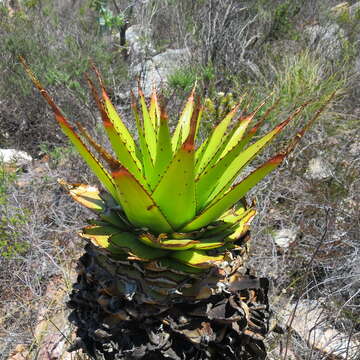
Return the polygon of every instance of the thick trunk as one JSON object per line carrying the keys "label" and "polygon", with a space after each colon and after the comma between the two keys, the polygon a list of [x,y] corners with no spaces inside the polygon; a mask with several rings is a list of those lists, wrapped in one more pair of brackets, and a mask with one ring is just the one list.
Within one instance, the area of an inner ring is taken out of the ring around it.
{"label": "thick trunk", "polygon": [[206,359],[265,359],[266,355],[263,339],[269,330],[268,281],[248,275],[241,260],[246,254],[246,244],[242,255],[234,256],[233,261],[223,268],[206,274],[184,277],[175,289],[171,282],[176,274],[147,267],[138,262],[112,260],[92,245],[87,245],[85,254],[79,259],[78,269],[79,273],[78,280],[74,287],[69,305],[73,310],[69,320],[77,326],[78,341],[72,348],[83,348],[88,355],[95,359],[145,359],[199,360]]}

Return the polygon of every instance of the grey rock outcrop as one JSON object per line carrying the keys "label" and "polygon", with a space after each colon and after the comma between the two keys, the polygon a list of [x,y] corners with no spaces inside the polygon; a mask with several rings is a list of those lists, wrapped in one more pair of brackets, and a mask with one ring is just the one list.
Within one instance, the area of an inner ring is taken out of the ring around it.
{"label": "grey rock outcrop", "polygon": [[142,60],[155,54],[155,50],[152,41],[151,42],[152,31],[149,27],[144,27],[141,25],[133,25],[126,30],[126,39],[128,47],[128,52],[132,63],[137,63]]}
{"label": "grey rock outcrop", "polygon": [[146,96],[149,96],[154,85],[157,87],[165,85],[168,77],[174,70],[182,66],[186,66],[189,60],[189,53],[187,49],[167,49],[167,50],[155,56],[143,63],[138,64],[132,68],[132,72],[133,76],[139,76],[142,84],[143,90]]}
{"label": "grey rock outcrop", "polygon": [[166,84],[167,79],[170,74],[179,67],[184,66],[189,62],[190,54],[187,49],[169,49],[157,55],[151,39],[152,30],[149,28],[145,28],[141,25],[133,25],[126,30],[126,37],[130,61],[130,74],[133,79],[140,78],[141,83],[145,96],[150,96],[153,86],[159,87]]}
{"label": "grey rock outcrop", "polygon": [[310,347],[318,350],[337,359],[358,359],[357,355],[359,354],[360,344],[358,340],[349,339],[349,336],[339,331],[332,327],[327,311],[318,301],[306,300],[302,300],[297,304],[289,304],[281,311],[280,316],[282,316],[286,324],[300,336],[303,340],[307,342]]}
{"label": "grey rock outcrop", "polygon": [[359,18],[360,14],[360,1],[354,4],[349,7],[349,14],[352,19],[357,18],[355,17]]}
{"label": "grey rock outcrop", "polygon": [[308,26],[305,30],[305,35],[307,38],[309,43],[309,47],[313,49],[318,53],[324,56],[328,60],[336,60],[341,56],[344,40],[346,37],[344,30],[340,28],[338,24],[330,24],[326,26],[322,26],[317,24],[317,25]]}

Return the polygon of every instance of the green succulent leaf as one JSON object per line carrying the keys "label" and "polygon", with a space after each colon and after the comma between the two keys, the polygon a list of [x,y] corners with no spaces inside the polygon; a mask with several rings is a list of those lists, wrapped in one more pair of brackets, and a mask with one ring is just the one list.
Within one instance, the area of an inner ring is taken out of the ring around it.
{"label": "green succulent leaf", "polygon": [[157,129],[159,125],[160,121],[160,108],[157,97],[156,91],[155,87],[152,92],[151,97],[149,109],[149,115],[154,129]]}
{"label": "green succulent leaf", "polygon": [[[195,163],[195,134],[199,109],[198,107],[192,114],[190,134],[184,143],[177,152],[158,184],[154,190],[152,196],[163,212],[175,230],[180,227],[194,217],[196,208],[195,197],[194,169]],[[168,196],[171,194],[171,202]]]}
{"label": "green succulent leaf", "polygon": [[130,222],[135,226],[142,228],[152,229],[154,231],[160,233],[172,232],[173,228],[163,214],[158,205],[151,196],[125,167],[121,167],[113,170],[112,175],[118,190],[118,198],[123,209]]}
{"label": "green succulent leaf", "polygon": [[[125,144],[128,151],[133,155],[136,151],[136,145],[134,140],[129,131],[116,110],[110,99],[108,95],[101,76],[97,68],[93,64],[92,66],[94,71],[100,84],[101,88],[102,97],[103,103],[103,107],[107,114],[109,122],[112,124],[113,128],[108,124],[107,132],[113,131],[114,133],[113,135],[121,138],[121,142]],[[93,87],[90,83],[91,90]],[[94,91],[92,90],[93,94],[94,96]]]}
{"label": "green succulent leaf", "polygon": [[139,85],[139,90],[138,90],[142,111],[143,119],[144,133],[145,141],[148,147],[152,163],[155,163],[156,152],[157,148],[157,135],[155,129],[152,121],[147,107],[143,91],[142,90]]}
{"label": "green succulent leaf", "polygon": [[112,179],[110,175],[107,171],[101,164],[92,152],[88,148],[81,139],[57,106],[51,97],[38,80],[27,65],[24,59],[20,58],[30,78],[34,84],[48,103],[52,109],[54,113],[56,119],[65,135],[69,138],[79,153],[107,190],[115,198],[117,198],[116,188]]}
{"label": "green succulent leaf", "polygon": [[154,171],[154,164],[149,147],[148,143],[147,143],[143,125],[141,121],[136,101],[135,96],[131,92],[132,101],[131,105],[136,122],[139,137],[139,141],[141,152],[142,161],[143,169],[143,174],[149,184],[153,183]]}
{"label": "green succulent leaf", "polygon": [[158,248],[166,250],[178,251],[179,250],[186,250],[194,247],[194,246],[200,242],[192,239],[162,239],[161,236],[156,237],[150,233],[146,233],[139,236],[139,240],[145,244],[151,247]]}
{"label": "green succulent leaf", "polygon": [[192,116],[192,115],[194,108],[194,93],[195,89],[193,89],[190,96],[189,97],[182,113],[180,117],[172,138],[172,148],[174,152],[177,150],[182,143],[187,137],[189,133],[190,129],[190,123]]}
{"label": "green succulent leaf", "polygon": [[206,251],[196,250],[184,250],[182,251],[178,251],[170,253],[170,257],[188,266],[197,268],[206,269],[211,267],[215,265],[224,260],[224,255],[212,256],[207,255]]}
{"label": "green succulent leaf", "polygon": [[286,155],[279,154],[268,161],[254,171],[242,181],[234,186],[224,194],[215,198],[205,209],[190,222],[181,229],[180,230],[185,232],[188,231],[193,231],[207,225],[218,218],[223,213],[238,201],[251,189],[269,173],[279,166]]}
{"label": "green succulent leaf", "polygon": [[168,124],[168,118],[166,113],[164,109],[161,109],[161,113],[159,123],[158,137],[157,144],[156,159],[155,163],[154,174],[151,185],[154,188],[165,171],[173,157],[171,142],[170,130]]}
{"label": "green succulent leaf", "polygon": [[225,134],[228,128],[231,121],[236,114],[239,108],[239,104],[232,109],[232,110],[215,128],[210,136],[208,141],[203,151],[201,152],[202,156],[197,158],[196,170],[196,174],[202,173],[202,171],[207,165],[211,160],[216,153],[219,147],[222,143],[224,139]]}
{"label": "green succulent leaf", "polygon": [[110,244],[122,251],[128,253],[128,258],[133,259],[137,259],[145,261],[154,260],[163,257],[167,255],[167,251],[150,247],[145,245],[139,240],[135,234],[127,232],[123,232],[111,236],[109,239]]}

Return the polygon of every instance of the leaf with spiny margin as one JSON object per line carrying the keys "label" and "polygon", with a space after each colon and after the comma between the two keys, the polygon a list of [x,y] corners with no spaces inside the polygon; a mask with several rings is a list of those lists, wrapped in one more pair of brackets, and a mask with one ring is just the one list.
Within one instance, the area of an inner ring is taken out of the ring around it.
{"label": "leaf with spiny margin", "polygon": [[[201,194],[202,198],[197,199],[200,208],[206,206],[214,197],[219,196],[227,191],[228,188],[236,178],[243,167],[253,160],[256,155],[277,135],[287,126],[289,122],[295,118],[303,109],[307,104],[307,102],[297,109],[284,121],[278,125],[256,142],[248,147],[247,149],[242,152],[241,151],[243,147],[242,141],[247,141],[247,136],[236,146],[230,151],[211,168],[205,173],[201,177],[197,182],[197,193]],[[252,130],[248,136],[253,136]],[[206,194],[206,198],[202,192],[203,190]]]}
{"label": "leaf with spiny margin", "polygon": [[236,105],[225,117],[214,129],[207,142],[202,155],[199,159],[196,165],[196,174],[202,173],[202,171],[207,165],[211,160],[224,140],[224,137],[227,130],[231,121],[235,115],[239,108],[239,105]]}
{"label": "leaf with spiny margin", "polygon": [[197,244],[200,242],[195,240],[189,239],[162,239],[161,237],[157,237],[153,235],[150,233],[145,233],[140,235],[139,236],[139,240],[145,244],[151,247],[156,248],[160,248],[166,250],[178,251],[179,250],[184,250],[192,248]]}
{"label": "leaf with spiny margin", "polygon": [[126,168],[120,167],[119,169],[113,170],[112,175],[118,190],[118,196],[121,205],[130,222],[135,226],[143,228],[144,227],[156,232],[161,233],[173,232],[173,228],[172,227],[152,197],[135,178]]}
{"label": "leaf with spiny margin", "polygon": [[156,152],[157,144],[156,146],[157,135],[154,127],[147,107],[143,91],[142,90],[139,85],[138,92],[140,98],[140,102],[142,110],[143,123],[144,129],[144,135],[146,143],[147,143],[150,154],[152,161],[153,165],[155,162]]}
{"label": "leaf with spiny margin", "polygon": [[209,137],[207,137],[201,144],[196,151],[195,156],[195,160],[197,165],[200,162],[209,141]]}
{"label": "leaf with spiny margin", "polygon": [[112,125],[113,125],[116,135],[121,138],[122,142],[126,145],[126,147],[131,154],[135,154],[133,153],[136,152],[136,145],[134,140],[132,136],[113,105],[108,95],[102,78],[100,73],[94,64],[92,64],[92,67],[100,84],[104,108]]}
{"label": "leaf with spiny margin", "polygon": [[245,198],[242,198],[239,203],[235,206],[222,214],[219,218],[218,220],[223,221],[226,223],[232,223],[236,222],[238,218],[242,216],[244,214],[248,207],[247,203]]}
{"label": "leaf with spiny margin", "polygon": [[139,141],[142,158],[143,172],[148,184],[154,183],[152,179],[154,175],[154,165],[147,142],[145,137],[144,130],[143,126],[141,122],[138,109],[136,100],[134,95],[131,91],[131,99],[132,97],[131,105],[137,128],[139,137]]}
{"label": "leaf with spiny margin", "polygon": [[104,200],[100,197],[100,193],[99,189],[95,186],[84,184],[71,184],[62,179],[59,179],[58,182],[61,186],[63,186],[72,198],[77,202],[96,213],[100,213],[106,210],[106,206]]}
{"label": "leaf with spiny margin", "polygon": [[156,154],[156,158],[154,170],[154,175],[152,179],[152,183],[150,184],[153,188],[157,184],[159,180],[168,166],[173,156],[171,142],[170,130],[168,124],[168,117],[164,109],[161,109],[160,122],[158,132],[157,149]]}
{"label": "leaf with spiny margin", "polygon": [[107,225],[103,226],[92,225],[85,227],[79,235],[83,238],[90,240],[92,243],[98,247],[106,249],[113,253],[119,253],[118,249],[113,247],[110,243],[109,238],[113,235],[121,232],[121,230],[115,227],[109,226]]}
{"label": "leaf with spiny margin", "polygon": [[265,103],[264,101],[263,103],[258,106],[257,109],[250,114],[241,119],[235,128],[226,144],[225,148],[223,149],[219,158],[222,158],[241,141],[248,126],[258,112]]}
{"label": "leaf with spiny margin", "polygon": [[170,257],[188,266],[197,268],[206,269],[211,267],[224,260],[224,255],[213,256],[207,255],[206,251],[196,250],[185,250],[181,251],[177,251],[170,253]]}
{"label": "leaf with spiny margin", "polygon": [[[96,90],[91,80],[87,78],[88,83],[91,90],[94,99],[100,112],[103,122],[103,124],[113,149],[120,163],[130,171],[148,191],[149,187],[146,182],[141,171],[142,165],[137,156],[134,149],[132,149],[124,139],[122,135],[117,131],[113,123],[110,119],[109,114],[106,110],[103,104],[100,100]],[[85,137],[96,147],[101,147],[92,141],[91,137],[83,131]]]}
{"label": "leaf with spiny margin", "polygon": [[206,171],[200,175],[196,182],[197,206],[199,211],[205,206],[220,192],[225,192],[227,188],[238,174],[243,167],[247,164],[270,142],[289,122],[291,118],[289,118],[277,126],[271,131],[256,142],[243,151],[244,144],[243,143],[247,138],[240,141],[222,158],[214,165]]}
{"label": "leaf with spiny margin", "polygon": [[[117,211],[111,209],[109,206],[109,201],[104,201],[103,197],[100,194],[100,192],[97,187],[84,184],[70,184],[61,179],[62,180],[58,180],[59,184],[63,186],[68,192],[71,197],[77,202],[98,214],[100,218],[111,224],[116,226],[119,228],[124,230],[129,228],[129,224],[119,216],[117,212],[121,209],[118,205]],[[110,194],[106,193],[107,195],[111,196]]]}
{"label": "leaf with spiny margin", "polygon": [[151,95],[149,110],[149,113],[152,124],[154,128],[154,129],[158,128],[160,120],[160,108],[157,97],[156,89],[154,88]]}
{"label": "leaf with spiny margin", "polygon": [[213,157],[203,169],[199,177],[206,171],[214,165],[218,160],[222,158],[231,150],[238,144],[239,151],[245,147],[254,135],[260,126],[255,126],[247,135],[243,140],[239,146],[239,143],[242,139],[245,132],[249,124],[255,116],[264,105],[266,101],[263,101],[253,112],[246,116],[240,117],[236,125],[226,136],[222,143],[218,148],[217,152],[215,153]]}
{"label": "leaf with spiny margin", "polygon": [[195,195],[194,172],[194,150],[188,148],[184,144],[178,151],[171,162],[162,178],[161,178],[152,195],[154,199],[164,213],[175,230],[195,216]]}
{"label": "leaf with spiny margin", "polygon": [[194,245],[193,248],[195,250],[209,250],[213,249],[218,248],[224,245],[225,241],[224,240],[224,234],[211,238],[205,239],[199,239],[199,243]]}
{"label": "leaf with spiny margin", "polygon": [[237,226],[239,222],[251,212],[255,209],[251,208],[247,210],[243,203],[238,210],[231,209],[226,212],[220,217],[218,219],[215,223],[207,227],[203,233],[203,237],[206,238],[217,235],[222,234],[224,238],[233,233],[233,228]]}
{"label": "leaf with spiny margin", "polygon": [[186,140],[174,156],[167,169],[154,190],[152,196],[163,212],[168,220],[175,230],[194,217],[196,208],[195,199],[194,167],[195,159],[195,148],[194,141],[197,119],[200,109],[198,105],[195,109],[192,115],[190,132]]}
{"label": "leaf with spiny margin", "polygon": [[115,247],[120,249],[126,252],[130,255],[133,255],[138,258],[142,260],[154,260],[166,256],[168,252],[164,250],[152,248],[143,244],[139,240],[135,234],[126,232],[122,232],[111,236],[109,240],[111,244]]}
{"label": "leaf with spiny margin", "polygon": [[236,223],[232,225],[233,232],[226,238],[230,241],[235,241],[243,235],[249,228],[249,226],[251,222],[256,214],[256,210],[254,209],[249,209],[244,215],[242,218],[235,222]]}
{"label": "leaf with spiny margin", "polygon": [[190,129],[190,124],[194,107],[194,95],[195,87],[191,93],[189,97],[182,113],[179,119],[175,130],[172,137],[172,148],[175,153],[178,148],[188,136]]}
{"label": "leaf with spiny margin", "polygon": [[22,57],[19,57],[26,71],[33,83],[37,88],[53,110],[55,117],[65,135],[68,137],[87,164],[95,174],[106,189],[114,198],[117,198],[116,188],[112,179],[110,175],[94,155],[88,148],[81,139],[57,106],[51,97],[48,93],[43,87],[39,81],[32,72]]}
{"label": "leaf with spiny margin", "polygon": [[286,155],[287,154],[278,154],[258,168],[243,180],[235,185],[223,195],[215,198],[203,211],[190,222],[181,229],[181,231],[193,231],[207,225],[218,218],[223,213],[243,197],[251,189],[268,174],[281,164]]}

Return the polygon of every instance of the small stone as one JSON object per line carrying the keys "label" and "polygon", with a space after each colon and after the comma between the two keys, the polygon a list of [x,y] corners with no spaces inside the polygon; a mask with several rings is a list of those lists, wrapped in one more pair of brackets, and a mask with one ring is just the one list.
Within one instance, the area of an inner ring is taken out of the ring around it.
{"label": "small stone", "polygon": [[356,156],[360,155],[360,142],[357,141],[353,143],[350,146],[349,153],[352,155]]}
{"label": "small stone", "polygon": [[24,166],[32,162],[33,158],[27,153],[24,151],[22,151],[14,149],[0,149],[0,162],[2,162],[5,164],[13,164],[17,166]]}
{"label": "small stone", "polygon": [[273,237],[275,244],[279,247],[285,250],[287,250],[288,249],[290,245],[294,243],[296,239],[297,233],[295,230],[289,229],[282,229],[278,231],[277,231]]}
{"label": "small stone", "polygon": [[332,170],[329,164],[324,160],[320,157],[312,158],[309,162],[308,168],[303,176],[308,179],[320,180],[324,180],[328,179],[333,176],[332,175]]}

